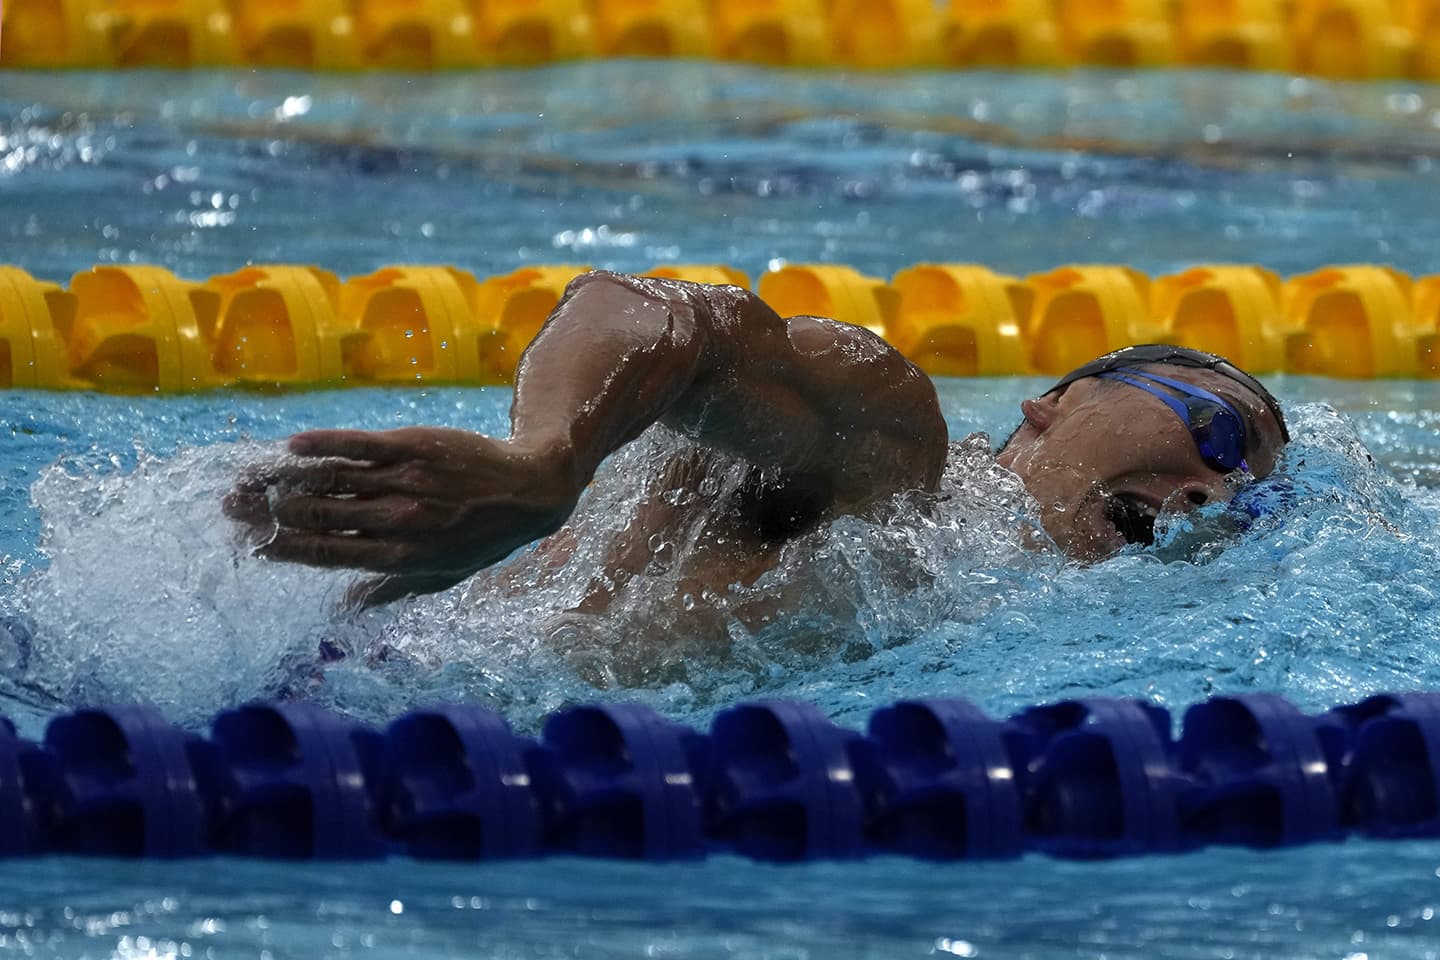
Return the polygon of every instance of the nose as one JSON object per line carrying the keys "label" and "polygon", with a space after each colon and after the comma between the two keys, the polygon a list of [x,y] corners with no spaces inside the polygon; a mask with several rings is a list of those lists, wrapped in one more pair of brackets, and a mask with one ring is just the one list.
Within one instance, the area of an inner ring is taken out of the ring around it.
{"label": "nose", "polygon": [[1211,480],[1194,478],[1183,483],[1172,498],[1180,504],[1182,509],[1187,510],[1198,508],[1214,502],[1227,502],[1234,496],[1234,488],[1222,478]]}

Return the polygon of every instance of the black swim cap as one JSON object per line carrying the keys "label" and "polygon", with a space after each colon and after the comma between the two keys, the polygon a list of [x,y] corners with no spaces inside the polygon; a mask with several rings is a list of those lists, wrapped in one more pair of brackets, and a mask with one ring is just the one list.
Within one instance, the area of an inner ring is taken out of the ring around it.
{"label": "black swim cap", "polygon": [[1164,364],[1212,370],[1244,386],[1262,400],[1274,417],[1280,428],[1283,440],[1289,443],[1290,435],[1278,401],[1259,381],[1219,355],[1199,350],[1167,344],[1144,344],[1125,347],[1105,355],[1068,373],[1046,392],[1047,395],[1065,387],[1076,381],[1115,370],[1152,364]]}

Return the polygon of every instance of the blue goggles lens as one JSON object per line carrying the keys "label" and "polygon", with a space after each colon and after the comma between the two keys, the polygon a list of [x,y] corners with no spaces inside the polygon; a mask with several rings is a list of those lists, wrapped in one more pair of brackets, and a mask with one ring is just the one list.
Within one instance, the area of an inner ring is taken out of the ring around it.
{"label": "blue goggles lens", "polygon": [[1208,391],[1190,384],[1149,373],[1105,372],[1095,375],[1099,378],[1121,381],[1144,391],[1161,400],[1185,423],[1205,464],[1218,472],[1226,473],[1248,469],[1245,458],[1248,436],[1243,417],[1224,399]]}

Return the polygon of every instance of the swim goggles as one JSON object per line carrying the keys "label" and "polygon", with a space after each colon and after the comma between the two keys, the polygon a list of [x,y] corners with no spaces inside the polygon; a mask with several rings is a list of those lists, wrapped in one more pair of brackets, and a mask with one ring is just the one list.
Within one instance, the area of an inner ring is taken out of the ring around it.
{"label": "swim goggles", "polygon": [[1213,371],[1243,386],[1261,400],[1273,416],[1280,429],[1283,442],[1289,442],[1290,435],[1278,401],[1260,382],[1221,356],[1203,351],[1167,344],[1144,344],[1120,348],[1068,373],[1046,392],[1052,393],[1078,380],[1128,368],[1153,364],[1165,364]]}
{"label": "swim goggles", "polygon": [[1185,423],[1205,465],[1221,473],[1249,470],[1244,457],[1248,437],[1243,418],[1227,401],[1217,395],[1196,386],[1150,373],[1135,371],[1130,373],[1106,372],[1094,375],[1099,379],[1114,380],[1128,384],[1160,399]]}

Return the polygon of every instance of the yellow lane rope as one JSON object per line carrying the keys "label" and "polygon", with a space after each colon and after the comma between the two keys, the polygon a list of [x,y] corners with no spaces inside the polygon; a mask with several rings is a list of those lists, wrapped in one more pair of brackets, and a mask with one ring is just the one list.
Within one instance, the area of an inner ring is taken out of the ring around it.
{"label": "yellow lane rope", "polygon": [[[200,281],[182,279],[160,266],[101,266],[76,274],[66,287],[36,279],[20,268],[0,265],[0,387],[164,393],[241,386],[274,389],[380,385],[509,384],[516,360],[582,265],[537,265],[486,278],[446,265],[398,265],[346,279],[312,265],[256,265]],[[1124,265],[1078,264],[1017,278],[974,264],[918,264],[886,280],[833,264],[789,264],[762,274],[753,289],[782,315],[817,314],[868,327],[932,374],[948,376],[1057,375],[1109,350],[1135,342],[1166,341],[1219,352],[1256,373],[1285,372],[1347,378],[1440,378],[1440,276],[1413,277],[1384,265],[1333,265],[1286,279],[1255,265],[1207,265],[1153,278]],[[667,265],[648,274],[750,287],[750,278],[726,265]]]}
{"label": "yellow lane rope", "polygon": [[1435,0],[927,0],[5,0],[0,67],[252,66],[323,70],[393,69],[420,70],[542,64],[585,57],[666,57],[709,58],[790,66],[870,68],[1058,68],[1087,65],[1129,68],[1191,66],[1300,72],[1339,78],[1440,78],[1440,3]]}

